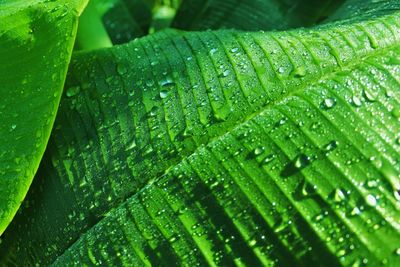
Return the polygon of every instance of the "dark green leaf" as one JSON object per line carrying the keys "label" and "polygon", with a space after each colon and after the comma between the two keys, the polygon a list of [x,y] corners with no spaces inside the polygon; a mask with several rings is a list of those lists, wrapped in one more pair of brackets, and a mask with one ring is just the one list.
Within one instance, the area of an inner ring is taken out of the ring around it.
{"label": "dark green leaf", "polygon": [[287,0],[283,1],[269,0],[208,0],[204,1],[192,0],[185,0],[180,7],[171,27],[188,30],[200,30],[228,28],[253,31],[258,30],[268,30],[285,29],[303,26],[309,26],[323,20],[344,1],[328,0]]}

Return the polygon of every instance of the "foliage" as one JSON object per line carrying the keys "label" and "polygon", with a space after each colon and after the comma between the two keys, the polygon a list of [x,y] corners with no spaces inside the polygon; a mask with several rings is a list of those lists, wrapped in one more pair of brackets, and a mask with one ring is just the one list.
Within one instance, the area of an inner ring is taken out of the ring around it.
{"label": "foliage", "polygon": [[[0,101],[0,135],[7,137],[1,145],[0,163],[14,171],[0,174],[0,194],[9,197],[0,203],[0,211],[16,210],[27,190],[40,160],[40,167],[19,212],[0,239],[0,262],[5,266],[55,265],[168,266],[180,265],[245,266],[400,266],[400,1],[353,0],[343,1],[242,1],[236,0],[182,1],[100,0],[91,2],[82,16],[74,53],[69,61],[76,28],[76,20],[84,4],[77,1],[62,7],[63,13],[48,13],[59,1],[0,2],[0,17],[8,23],[0,24],[0,44],[11,43],[12,50],[0,45],[0,61],[9,63],[0,66],[0,83],[7,85]],[[36,20],[41,21],[39,30],[28,34],[33,41],[28,42],[26,29]],[[13,121],[26,133],[21,140],[9,127]],[[53,93],[65,86],[53,128],[59,94]],[[0,217],[4,228],[14,214]],[[17,170],[28,175],[24,178],[19,174],[11,176]],[[172,11],[164,17],[160,15],[164,9]],[[40,138],[39,145],[27,141]],[[21,21],[21,26],[15,27],[13,21]],[[179,29],[160,29],[170,25]],[[69,67],[64,86],[65,71],[69,62]],[[30,160],[22,160],[28,152]],[[36,136],[37,129],[44,133]]]}

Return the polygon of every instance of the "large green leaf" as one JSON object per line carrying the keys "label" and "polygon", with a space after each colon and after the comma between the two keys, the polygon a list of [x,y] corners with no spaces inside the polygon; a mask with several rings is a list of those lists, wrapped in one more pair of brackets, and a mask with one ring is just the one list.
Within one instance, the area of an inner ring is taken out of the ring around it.
{"label": "large green leaf", "polygon": [[397,266],[400,262],[399,206],[400,174],[399,106],[400,18],[398,0],[388,5],[380,5],[365,16],[355,16],[348,7],[337,13],[335,20],[345,16],[351,19],[307,30],[303,29],[288,32],[252,33],[225,31],[196,33],[164,32],[122,46],[74,55],[56,126],[42,165],[22,211],[5,234],[0,247],[0,258],[8,265],[49,264],[62,265],[192,265],[276,265],[291,266],[382,265]]}
{"label": "large green leaf", "polygon": [[64,1],[19,0],[1,0],[0,5],[0,95],[0,134],[1,138],[0,149],[0,236],[14,216],[30,185],[46,146],[55,117],[61,94],[73,45],[77,22],[77,18],[85,5],[86,0]]}

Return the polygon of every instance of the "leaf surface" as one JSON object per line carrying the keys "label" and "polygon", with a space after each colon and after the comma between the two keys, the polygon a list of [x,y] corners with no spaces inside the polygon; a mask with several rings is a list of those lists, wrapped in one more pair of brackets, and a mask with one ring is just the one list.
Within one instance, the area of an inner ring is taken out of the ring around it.
{"label": "leaf surface", "polygon": [[87,1],[70,1],[65,4],[61,1],[45,1],[33,0],[23,1],[19,0],[15,1],[3,0],[0,4],[0,88],[0,134],[1,138],[0,149],[0,236],[14,216],[28,190],[45,149],[55,117],[61,94],[73,45],[77,22],[77,18]]}
{"label": "leaf surface", "polygon": [[79,53],[74,56],[56,125],[46,155],[21,215],[7,232],[0,248],[0,256],[7,264],[20,263],[94,265],[220,265],[346,266],[368,264],[374,267],[383,263],[393,266],[399,265],[399,151],[399,80],[399,41],[400,19],[396,3],[390,8],[376,11],[379,17],[337,22],[314,28],[284,32],[250,33],[227,31],[196,33],[162,32],[125,45],[88,53]]}
{"label": "leaf surface", "polygon": [[185,0],[181,4],[173,23],[171,27],[188,30],[202,30],[226,28],[231,29],[237,29],[250,31],[263,30],[280,30],[302,26],[309,26],[323,20],[329,14],[345,1],[321,0],[308,0],[304,1],[294,0],[281,1],[269,0],[256,0],[252,1],[234,0],[228,0],[224,1],[216,0],[199,1],[195,0]]}

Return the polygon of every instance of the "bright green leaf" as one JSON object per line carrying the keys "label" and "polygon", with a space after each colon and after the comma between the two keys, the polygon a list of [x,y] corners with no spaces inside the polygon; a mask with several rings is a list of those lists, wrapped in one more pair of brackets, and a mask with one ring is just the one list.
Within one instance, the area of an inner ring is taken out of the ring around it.
{"label": "bright green leaf", "polygon": [[2,0],[0,4],[0,107],[0,134],[1,138],[0,149],[0,236],[14,216],[30,185],[46,146],[55,117],[61,94],[73,45],[77,22],[77,18],[87,1],[82,0],[65,3],[63,1],[15,0]]}

